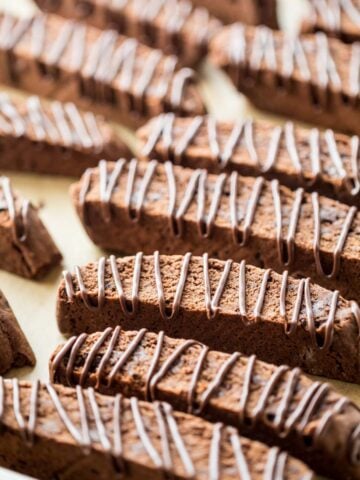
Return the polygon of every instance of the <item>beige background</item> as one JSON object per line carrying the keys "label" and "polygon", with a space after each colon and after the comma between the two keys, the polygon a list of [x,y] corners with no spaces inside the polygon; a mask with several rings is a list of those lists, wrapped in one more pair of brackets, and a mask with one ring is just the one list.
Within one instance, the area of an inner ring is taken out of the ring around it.
{"label": "beige background", "polygon": [[[24,369],[10,372],[9,376],[30,379],[39,378],[44,380],[48,378],[48,359],[54,348],[63,339],[57,330],[55,315],[55,306],[56,292],[61,276],[61,268],[52,273],[45,281],[39,282],[28,281],[0,271],[0,287],[5,293],[34,349],[38,362],[34,369]],[[64,256],[63,268],[72,269],[75,264],[82,264],[97,258],[102,254],[88,239],[77,218],[68,197],[68,190],[72,180],[47,176],[17,174],[5,172],[11,177],[14,187],[18,189],[36,205],[42,205],[40,215],[53,236]],[[232,119],[260,115],[252,109],[243,97],[235,92],[227,78],[220,72],[206,64],[201,70],[202,82],[201,89],[210,111],[220,119]],[[283,28],[294,30],[302,16],[307,14],[306,0],[280,0],[280,9]],[[31,0],[0,0],[0,10],[15,11],[22,15],[28,15],[35,10]],[[333,381],[339,391],[348,395],[360,405],[360,387]],[[11,476],[7,477],[1,472],[0,478],[14,478]]]}

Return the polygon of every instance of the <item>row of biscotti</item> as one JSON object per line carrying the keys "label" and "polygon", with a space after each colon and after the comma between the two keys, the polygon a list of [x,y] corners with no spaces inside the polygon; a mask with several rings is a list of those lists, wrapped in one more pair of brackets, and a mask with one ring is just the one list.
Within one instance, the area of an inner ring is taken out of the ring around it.
{"label": "row of biscotti", "polygon": [[[3,403],[0,417],[1,429],[0,440],[1,464],[43,479],[53,478],[59,466],[54,450],[61,454],[61,472],[69,478],[89,478],[92,471],[109,478],[121,471],[126,478],[132,478],[132,467],[150,469],[140,478],[152,478],[152,470],[178,474],[178,478],[240,478],[266,478],[279,480],[289,478],[285,465],[291,465],[291,479],[298,477],[295,465],[300,469],[299,478],[309,478],[310,472],[277,449],[284,448],[307,463],[318,473],[341,479],[360,479],[358,455],[360,411],[352,402],[336,393],[326,384],[309,380],[298,370],[283,366],[276,367],[238,353],[228,354],[212,351],[197,341],[173,339],[161,333],[122,331],[118,327],[99,333],[70,338],[66,344],[57,348],[50,361],[50,382],[78,387],[76,391],[55,386],[0,380],[0,398]],[[19,366],[18,359],[33,362],[33,356],[5,300],[0,308],[0,315],[4,315],[3,330],[16,332],[11,341],[12,365]],[[237,428],[250,439],[265,441],[276,446],[272,451],[264,446],[237,436],[235,429],[226,428],[222,423]],[[79,460],[81,475],[64,445],[71,445],[77,456],[92,453],[85,461]],[[214,422],[213,426],[190,415],[174,414],[169,404],[158,404],[159,400],[169,402],[174,408]],[[228,464],[220,453],[227,449],[229,440],[234,463]],[[214,475],[213,453],[207,442],[214,446],[216,436],[218,467]],[[200,468],[197,461],[199,449],[209,455]],[[137,459],[127,453],[137,437]],[[185,476],[176,461],[178,454],[182,461],[186,454]],[[145,412],[155,411],[157,421],[153,424]],[[94,394],[93,388],[106,395],[116,395],[115,400]],[[74,316],[86,320],[86,313],[74,310]],[[102,462],[110,456],[111,462],[105,471]],[[132,397],[154,402],[152,406]],[[131,397],[130,401],[121,398],[120,394]],[[140,312],[134,310],[134,323]],[[14,455],[14,444],[21,454]],[[174,448],[175,454],[164,456]],[[271,468],[268,455],[273,455]],[[197,446],[187,451],[187,445]],[[34,463],[34,457],[44,461]],[[200,440],[204,433],[208,440]]]}
{"label": "row of biscotti", "polygon": [[[169,338],[162,332],[155,334],[143,329],[136,331],[124,331],[118,327],[89,335],[83,334],[70,338],[66,344],[59,346],[52,356],[50,363],[50,378],[52,382],[72,386],[90,387],[103,394],[133,396],[153,402],[166,401],[176,410],[190,413],[214,422],[223,422],[231,427],[238,428],[241,433],[253,440],[260,440],[277,447],[284,448],[296,457],[304,461],[319,474],[339,480],[360,478],[359,444],[360,438],[360,410],[352,402],[336,393],[329,385],[309,379],[297,369],[263,363],[254,356],[247,357],[239,353],[227,354],[213,351],[198,341]],[[281,480],[284,475],[263,475],[259,471],[261,478]],[[242,473],[241,480],[258,477]],[[190,453],[195,453],[202,447],[200,441]],[[212,475],[206,478],[220,478]],[[235,472],[233,478],[238,478]]]}
{"label": "row of biscotti", "polygon": [[[88,106],[130,126],[137,126],[150,117],[168,111],[173,111],[182,115],[195,115],[204,112],[204,106],[196,87],[196,79],[194,71],[188,68],[179,68],[177,57],[164,55],[159,51],[146,46],[131,38],[120,35],[111,30],[101,30],[52,15],[39,15],[27,21],[4,16],[0,20],[0,81],[32,92],[73,101],[81,106]],[[238,89],[247,95],[259,107],[316,124],[359,134],[357,106],[360,89],[360,58],[358,44],[347,45],[335,39],[329,39],[322,33],[293,37],[279,31],[275,32],[263,26],[255,27],[234,24],[215,33],[210,46],[210,61],[227,71]]]}
{"label": "row of biscotti", "polygon": [[[359,207],[360,185],[358,161],[359,151],[359,138],[337,134],[330,130],[323,133],[316,129],[308,130],[295,126],[289,122],[282,128],[263,121],[218,122],[212,117],[199,116],[186,118],[176,117],[172,112],[155,118],[138,131],[139,152],[142,157],[153,158],[163,161],[169,160],[190,168],[204,168],[213,173],[235,170],[244,175],[264,175],[267,179],[277,178],[284,184],[292,188],[302,187],[345,202]],[[88,167],[93,167],[102,158],[113,160],[132,157],[130,152],[110,125],[89,112],[80,112],[73,103],[52,102],[47,104],[36,97],[29,97],[21,102],[2,93],[0,97],[0,142],[3,153],[0,160],[0,167],[7,169],[51,174],[80,175]]]}
{"label": "row of biscotti", "polygon": [[[308,130],[295,126],[289,122],[282,128],[263,121],[217,122],[212,116],[177,117],[172,113],[167,113],[153,119],[138,131],[139,152],[142,157],[169,160],[190,168],[204,168],[213,173],[235,170],[244,175],[262,175],[270,179],[276,177],[284,184],[292,188],[303,187],[307,190],[316,190],[323,194],[356,206],[360,205],[360,185],[358,161],[359,153],[359,138],[337,134],[329,130],[323,133],[316,129]],[[88,167],[94,167],[100,159],[114,160],[131,157],[130,152],[111,126],[90,112],[80,112],[73,103],[52,102],[46,103],[33,96],[21,101],[2,94],[0,98],[0,143],[2,147],[0,168],[41,173],[72,175],[80,175]]]}
{"label": "row of biscotti", "polygon": [[[41,386],[37,381],[31,385],[25,382],[12,381],[0,379],[0,465],[45,479],[52,479],[58,476],[71,479],[112,478],[122,474],[124,478],[158,478],[159,473],[174,474],[177,478],[210,479],[250,478],[287,479],[310,479],[312,475],[309,469],[276,448],[270,449],[264,445],[239,437],[235,430],[218,423],[213,426],[195,417],[172,412],[170,405],[156,402],[152,405],[139,402],[134,398],[129,401],[117,396],[114,401],[108,398],[95,395],[93,390],[69,389],[58,388],[48,384]],[[6,299],[0,291],[0,343],[1,351],[0,372],[5,374],[11,367],[34,366],[35,357]],[[356,417],[356,412],[344,401],[344,411]],[[356,447],[351,438],[348,445],[351,451]],[[338,457],[343,458],[343,451]]]}
{"label": "row of biscotti", "polygon": [[[122,393],[152,400],[167,400],[177,409],[240,428],[241,432],[253,439],[266,441],[288,450],[308,463],[319,473],[330,474],[332,478],[360,478],[358,455],[360,411],[345,398],[334,393],[328,385],[310,381],[298,371],[284,366],[275,367],[237,353],[227,354],[213,351],[198,342],[203,339],[213,346],[231,351],[239,347],[245,352],[256,352],[263,358],[304,366],[310,373],[327,374],[343,379],[359,381],[358,367],[350,359],[358,357],[357,342],[359,317],[350,302],[337,298],[336,311],[329,314],[323,334],[321,322],[332,302],[331,293],[314,285],[245,265],[191,257],[144,256],[140,253],[136,257],[98,262],[76,270],[75,276],[65,273],[59,292],[58,319],[62,332],[94,331],[110,325],[103,333],[73,337],[55,352],[51,361],[51,381],[72,385],[91,386],[106,394]],[[14,458],[1,440],[9,425],[3,421],[6,410],[2,409],[0,442],[1,464],[48,479],[55,468],[53,454],[46,449],[47,470],[32,463],[34,448],[33,439],[55,442],[36,429],[36,417],[42,415],[41,404],[33,395],[38,386],[34,384],[32,392],[32,408],[25,406],[29,385],[22,385],[20,391],[16,382],[11,385],[16,390],[6,403],[10,411],[19,412],[12,432],[23,432],[19,445],[24,456]],[[2,358],[1,371],[7,371],[9,367],[35,363],[33,354],[4,298],[0,304]],[[42,425],[58,425],[60,419],[71,433],[77,429],[69,427],[74,406],[68,399],[74,397],[74,391],[53,389],[49,384],[47,390],[60,418],[53,418],[47,409]],[[130,330],[145,325],[154,330],[165,329],[167,333],[190,339],[175,340],[164,336],[164,331],[157,334],[149,333],[143,328],[136,333]],[[192,423],[188,430],[190,436],[205,424],[186,415]],[[96,428],[99,423],[92,396],[89,402]],[[124,450],[113,454],[116,460],[130,462]],[[264,461],[264,452],[249,457],[258,464]],[[219,437],[222,451],[225,444],[226,428]],[[264,477],[277,479],[288,477],[280,470],[277,475]],[[85,462],[82,467],[87,480],[90,466]],[[78,389],[76,396],[80,405],[86,406]],[[217,478],[228,478],[221,466]],[[67,473],[71,479],[80,473],[71,469]],[[306,350],[311,361],[300,361]],[[306,318],[308,311],[314,308],[314,317]],[[17,419],[28,417],[28,426]],[[109,412],[104,417],[117,421]],[[106,437],[113,431],[105,428]],[[17,408],[19,399],[24,410]],[[127,330],[120,332],[119,323]]]}
{"label": "row of biscotti", "polygon": [[[241,174],[254,176],[263,175],[268,179],[277,178],[284,184],[292,188],[302,187],[356,206],[360,205],[360,185],[358,161],[359,153],[359,137],[348,137],[329,130],[322,132],[316,129],[307,130],[288,122],[284,127],[272,125],[264,121],[218,122],[212,116],[177,117],[171,112],[155,118],[137,132],[140,157],[168,161],[192,168],[204,168],[213,173],[236,170]],[[110,125],[89,112],[80,112],[73,103],[50,102],[46,104],[37,97],[30,97],[21,101],[2,94],[0,98],[0,142],[3,153],[0,160],[0,167],[5,169],[49,174],[80,175],[88,167],[94,167],[100,159],[116,160],[120,158],[131,158],[131,153]]]}
{"label": "row of biscotti", "polygon": [[75,389],[47,383],[0,379],[0,465],[43,480],[63,479],[90,480],[106,480],[122,478],[126,480],[151,480],[174,477],[178,480],[248,480],[309,480],[314,478],[312,471],[299,461],[279,449],[240,436],[235,428],[226,426],[219,422],[212,424],[201,418],[174,411],[170,404],[159,402],[150,403],[139,401],[136,397],[124,398],[121,394],[111,397],[98,394],[92,388],[84,389],[79,386]]}
{"label": "row of biscotti", "polygon": [[[276,367],[259,361],[254,355],[248,358],[238,353],[228,354],[212,351],[197,341],[171,339],[162,332],[155,334],[142,329],[136,332],[122,331],[117,327],[100,333],[70,338],[66,344],[56,349],[50,363],[50,381],[72,386],[91,387],[106,395],[123,394],[154,402],[154,406],[132,399],[130,403],[136,434],[141,440],[153,441],[149,429],[156,435],[156,425],[159,429],[160,440],[168,442],[169,447],[185,446],[190,436],[211,428],[209,424],[188,415],[176,414],[174,418],[169,404],[159,405],[158,400],[167,401],[176,409],[237,428],[246,436],[253,440],[261,440],[286,450],[306,462],[320,474],[326,474],[334,478],[360,478],[358,454],[360,410],[347,399],[337,394],[327,385],[307,379],[299,370],[283,366]],[[91,449],[94,463],[80,462],[84,477],[88,480],[90,472],[98,466],[98,458],[94,462],[95,450],[101,458],[106,451],[115,460],[114,465],[128,467],[132,461],[127,454],[127,438],[121,436],[123,449],[115,449],[119,444],[112,440],[116,421],[120,434],[132,428],[123,412],[129,402],[116,397],[118,411],[99,409],[96,400],[111,405],[112,399],[95,396],[92,390],[72,390],[34,383],[31,389],[29,384],[0,380],[1,424],[0,443],[1,465],[14,468],[42,479],[52,478],[58,465],[49,446],[53,444],[63,459],[62,473],[66,473],[68,478],[82,478],[76,468],[68,466],[62,426],[77,444],[76,453],[81,455],[81,448]],[[218,448],[222,451],[227,448],[227,435],[231,433],[230,446],[236,440],[247,445],[239,470],[239,478],[258,478],[253,470],[253,462],[260,477],[278,480],[288,478],[284,465],[293,461],[288,457],[277,460],[278,448],[272,452],[274,463],[270,469],[267,462],[270,451],[263,446],[237,437],[235,431],[216,423]],[[13,367],[35,364],[34,356],[5,298],[0,294],[1,351],[2,357],[0,368],[2,373]],[[229,476],[223,463],[219,462],[218,474],[213,477],[202,477],[192,454],[208,447],[196,437],[196,447],[187,453],[187,465],[193,465],[193,474],[183,478],[237,478],[235,471]],[[176,470],[181,478],[176,461],[172,464],[162,457],[163,450],[155,443],[150,460],[154,460],[157,450],[164,463],[150,462],[150,468]],[[158,422],[150,426],[142,415],[143,410],[156,409]],[[50,424],[54,435],[62,438],[61,445],[44,433]],[[186,434],[176,429],[176,419],[186,422]],[[74,317],[86,318],[86,313],[74,310]],[[208,468],[213,470],[212,453],[209,449]],[[236,448],[234,454],[234,466],[240,466]],[[145,311],[134,312],[133,323]],[[43,462],[33,460],[40,451]],[[300,478],[310,473],[302,468]],[[249,455],[249,448],[256,447],[260,448]],[[140,446],[149,454],[144,441]],[[149,467],[149,458],[145,458],[143,463]],[[111,469],[105,473],[109,476],[115,474]],[[98,442],[104,450],[95,448]],[[76,410],[80,408],[80,420]],[[107,447],[103,438],[108,438]],[[15,450],[23,453],[14,455]]]}
{"label": "row of biscotti", "polygon": [[[298,370],[283,366],[276,367],[238,353],[228,354],[213,351],[197,341],[174,339],[142,329],[136,332],[116,329],[108,328],[101,333],[70,338],[66,344],[57,348],[50,361],[50,381],[76,387],[76,391],[47,384],[0,380],[0,441],[1,465],[44,479],[54,478],[59,471],[68,478],[89,480],[95,472],[98,478],[111,478],[120,473],[127,478],[140,478],[152,478],[163,471],[181,478],[205,479],[252,478],[280,480],[289,478],[310,478],[311,472],[279,449],[284,448],[307,463],[318,473],[338,479],[360,479],[359,448],[360,432],[359,428],[360,411],[352,402],[336,393],[326,384],[309,380]],[[34,363],[34,356],[3,296],[0,306],[2,358],[1,372],[11,367]],[[101,326],[102,322],[79,309],[79,297],[72,309],[72,318]],[[143,295],[139,293],[139,302],[133,299],[132,304],[141,306],[132,310],[132,325],[150,313],[143,309]],[[171,407],[214,422],[214,426],[196,417],[173,412]],[[177,258],[162,257],[172,271]],[[261,440],[276,446],[270,449],[252,440]],[[150,292],[140,275],[139,279],[148,299]],[[107,395],[116,395],[115,400],[95,394],[93,389]],[[124,292],[130,289],[129,278],[124,278]],[[116,300],[128,308],[130,304],[124,297]],[[252,441],[238,437],[234,426]],[[152,401],[153,405],[138,401],[135,397]],[[75,294],[83,299],[86,294],[81,289]],[[166,287],[174,282],[168,274]],[[116,314],[108,312],[109,324]],[[190,297],[195,301],[197,293],[192,290]],[[128,453],[136,446],[137,456]],[[75,465],[70,450],[77,457]],[[132,398],[126,401],[119,393]],[[157,418],[152,423],[151,414]]]}
{"label": "row of biscotti", "polygon": [[[190,255],[145,255],[140,252],[135,256],[120,258],[102,258],[97,262],[76,268],[74,274],[66,271],[58,291],[57,318],[60,331],[67,335],[95,332],[110,326],[114,328],[119,325],[126,330],[146,328],[152,331],[164,330],[167,335],[200,341],[212,348],[230,353],[238,351],[248,355],[255,354],[262,360],[279,365],[283,364],[302,368],[308,373],[360,384],[359,344],[360,310],[356,303],[345,299],[335,292],[324,289],[308,280],[293,278],[286,272],[281,275],[269,269],[265,270],[246,264],[244,260],[240,263]],[[124,227],[123,237],[131,237]]]}

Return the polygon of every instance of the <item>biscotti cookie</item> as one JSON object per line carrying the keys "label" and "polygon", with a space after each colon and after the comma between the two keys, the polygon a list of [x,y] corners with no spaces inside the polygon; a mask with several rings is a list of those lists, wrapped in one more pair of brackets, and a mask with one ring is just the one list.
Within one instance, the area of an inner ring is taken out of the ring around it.
{"label": "biscotti cookie", "polygon": [[195,168],[205,168],[212,173],[235,170],[244,175],[258,176],[263,174],[266,179],[276,178],[283,184],[293,188],[302,187],[309,191],[316,191],[351,205],[360,206],[360,182],[358,161],[359,151],[359,137],[355,136],[351,137],[328,130],[324,132],[314,129],[310,130],[296,126],[290,121],[283,126],[275,125],[268,122],[248,120],[241,122],[218,122],[211,116],[200,116],[185,118],[177,117],[170,112],[159,116],[151,120],[137,131],[140,157],[148,159],[156,159],[164,162],[168,160],[186,167]]}
{"label": "biscotti cookie", "polygon": [[359,0],[310,0],[311,13],[306,18],[303,23],[302,28],[303,32],[315,32],[320,31],[324,32],[329,36],[338,38],[344,42],[351,43],[356,42],[360,40],[360,4]]}
{"label": "biscotti cookie", "polygon": [[132,158],[129,150],[116,133],[112,126],[90,112],[82,112],[72,103],[65,103],[57,102],[45,103],[35,96],[30,97],[25,100],[16,100],[5,94],[0,94],[0,169],[59,175],[79,176],[88,168],[96,165],[104,156],[116,160],[121,157]]}
{"label": "biscotti cookie", "polygon": [[195,5],[207,8],[212,14],[216,16],[224,22],[228,24],[238,21],[248,24],[264,24],[276,29],[278,25],[277,18],[277,0],[225,0],[221,1],[207,0],[191,0]]}
{"label": "biscotti cookie", "polygon": [[46,11],[58,14],[65,17],[85,21],[89,24],[101,29],[114,28],[124,35],[136,38],[141,42],[155,48],[159,48],[169,55],[176,55],[183,66],[193,66],[200,62],[207,53],[209,40],[222,24],[218,20],[210,15],[207,9],[194,7],[189,0],[172,0],[168,3],[161,0],[128,0],[117,2],[98,0],[89,0],[85,3],[80,3],[76,0],[62,0],[55,2],[44,0],[35,0],[39,7]]}
{"label": "biscotti cookie", "polygon": [[12,273],[28,278],[38,278],[42,277],[61,262],[62,256],[44,225],[40,219],[37,211],[28,200],[23,199],[16,194],[12,189],[10,180],[6,177],[0,177],[0,269],[6,270]]}
{"label": "biscotti cookie", "polygon": [[329,38],[322,32],[295,37],[283,32],[275,32],[265,27],[246,27],[240,24],[235,24],[224,28],[214,37],[210,47],[210,59],[212,63],[226,71],[237,89],[243,93],[259,108],[299,120],[350,133],[360,134],[360,112],[358,106],[360,87],[360,48],[358,44],[348,45],[336,39]]}
{"label": "biscotti cookie", "polygon": [[29,19],[19,19],[5,15],[0,17],[0,82],[34,93],[65,101],[71,101],[81,107],[103,114],[109,118],[123,123],[129,126],[138,126],[150,117],[169,110],[184,114],[204,112],[203,104],[195,85],[196,81],[195,71],[188,68],[178,68],[178,59],[174,56],[166,56],[161,51],[148,47],[129,37],[122,36],[111,30],[101,30],[52,15],[39,15]]}
{"label": "biscotti cookie", "polygon": [[253,356],[249,358],[237,353],[231,355],[209,350],[209,348],[193,340],[176,340],[160,334],[149,333],[144,329],[134,332],[120,331],[120,326],[103,332],[71,338],[66,344],[58,347],[51,357],[50,366],[51,381],[71,386],[77,385],[92,387],[102,393],[109,395],[123,394],[153,401],[162,400],[170,402],[175,409],[199,415],[213,422],[223,422],[238,428],[241,434],[286,449],[309,465],[318,473],[333,478],[360,478],[360,463],[356,457],[357,443],[360,438],[360,410],[346,398],[339,395],[326,384],[312,381],[297,369],[293,370],[285,366],[276,367],[259,361]]}
{"label": "biscotti cookie", "polygon": [[98,245],[106,249],[123,253],[143,252],[149,255],[161,248],[161,253],[198,254],[207,253],[212,257],[237,261],[244,259],[255,265],[268,268],[281,272],[286,268],[295,274],[310,278],[327,288],[339,290],[344,297],[360,301],[360,259],[359,254],[360,216],[356,209],[314,193],[308,194],[301,189],[294,191],[279,185],[277,179],[267,183],[263,178],[241,177],[237,173],[216,175],[208,174],[206,170],[192,170],[166,163],[132,161],[128,163],[121,160],[116,163],[101,162],[99,169],[89,169],[78,183],[74,184],[71,189],[73,202],[90,238]]}
{"label": "biscotti cookie", "polygon": [[195,257],[188,254],[184,256],[160,256],[157,252],[152,256],[137,255],[117,259],[113,256],[75,269],[75,273],[66,272],[58,290],[57,317],[60,331],[66,335],[93,332],[120,325],[125,329],[144,328],[154,331],[164,330],[170,336],[199,340],[214,349],[231,353],[238,350],[248,355],[255,354],[260,358],[271,363],[301,367],[309,373],[360,383],[360,364],[353,360],[360,358],[359,347],[360,312],[356,303],[345,300],[336,292],[330,292],[307,280],[290,278],[286,272],[282,275],[241,263],[208,259],[207,255]]}
{"label": "biscotti cookie", "polygon": [[57,478],[72,480],[107,480],[121,478],[125,480],[149,480],[167,478],[202,480],[223,480],[251,478],[255,480],[310,480],[314,475],[306,466],[275,447],[271,448],[239,436],[234,428],[224,426],[220,423],[213,424],[195,416],[173,411],[169,404],[140,402],[135,398],[109,397],[95,393],[93,389],[72,389],[60,386],[0,379],[1,405],[0,464],[43,480],[51,480]]}
{"label": "biscotti cookie", "polygon": [[13,367],[35,366],[35,356],[13,312],[2,291],[0,289],[0,374],[4,374]]}

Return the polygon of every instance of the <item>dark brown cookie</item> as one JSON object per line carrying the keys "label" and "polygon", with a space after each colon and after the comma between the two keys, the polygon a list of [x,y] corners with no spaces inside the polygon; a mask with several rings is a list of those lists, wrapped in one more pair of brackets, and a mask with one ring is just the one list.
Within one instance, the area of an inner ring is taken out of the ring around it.
{"label": "dark brown cookie", "polygon": [[10,369],[15,367],[34,366],[36,361],[34,354],[11,308],[1,290],[0,291],[0,374],[4,374]]}

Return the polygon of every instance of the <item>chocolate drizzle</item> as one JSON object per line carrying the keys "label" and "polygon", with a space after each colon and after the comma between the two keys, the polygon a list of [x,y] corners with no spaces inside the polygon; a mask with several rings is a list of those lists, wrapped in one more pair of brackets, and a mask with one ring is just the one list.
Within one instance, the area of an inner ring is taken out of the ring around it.
{"label": "chocolate drizzle", "polygon": [[[243,147],[259,174],[266,174],[277,169],[281,158],[280,154],[283,148],[290,159],[292,168],[297,175],[299,184],[305,187],[309,186],[325,175],[335,180],[340,179],[343,187],[352,196],[358,196],[360,187],[360,180],[358,163],[359,149],[359,136],[352,137],[349,146],[350,156],[349,160],[350,170],[345,168],[345,164],[339,149],[339,145],[332,130],[322,133],[317,129],[310,130],[306,139],[310,160],[310,171],[306,168],[299,154],[299,150],[302,145],[297,139],[295,125],[291,122],[287,122],[284,127],[278,126],[261,133],[269,138],[267,150],[263,160],[259,158],[258,148],[255,147],[255,129],[257,124],[251,120],[233,123],[228,133],[224,130],[225,124],[217,123],[213,117],[197,116],[190,122],[186,119],[178,118],[172,113],[163,114],[151,121],[142,150],[142,156],[147,157],[156,157],[164,152],[164,157],[169,158],[176,164],[180,164],[182,160],[197,142],[204,142],[210,150],[211,157],[218,165],[220,169],[227,169],[232,158]],[[329,159],[324,163],[324,157],[327,150]]]}
{"label": "chocolate drizzle", "polygon": [[69,148],[94,149],[100,152],[104,146],[104,139],[102,131],[97,119],[93,113],[89,112],[81,113],[73,103],[50,102],[48,106],[41,103],[39,97],[35,96],[29,97],[24,104],[24,108],[20,109],[21,104],[12,102],[10,98],[5,94],[0,94],[0,130],[7,134],[17,137],[28,135],[35,141],[39,143],[46,142]]}
{"label": "chocolate drizzle", "polygon": [[339,273],[341,252],[342,252],[353,221],[357,212],[356,207],[351,207],[348,212],[345,220],[335,249],[333,253],[333,263],[332,268],[329,273],[325,273],[321,262],[320,255],[321,220],[320,215],[320,211],[319,198],[317,192],[312,192],[312,199],[314,219],[314,240],[313,247],[316,269],[318,273],[329,278],[333,278]]}
{"label": "chocolate drizzle", "polygon": [[[237,409],[240,429],[245,425],[255,428],[258,422],[271,426],[281,438],[286,437],[295,432],[300,437],[311,436],[311,447],[317,449],[334,417],[342,413],[350,403],[345,397],[341,397],[335,402],[328,400],[330,390],[328,385],[318,382],[308,382],[304,386],[300,370],[296,368],[292,370],[285,366],[274,367],[273,371],[260,381],[255,371],[258,364],[255,356],[246,358],[238,353],[227,355],[224,360],[209,359],[209,349],[198,342],[191,340],[178,340],[172,351],[164,358],[164,334],[160,331],[151,357],[147,361],[148,369],[143,374],[142,382],[145,391],[140,392],[139,380],[137,376],[138,394],[142,394],[149,400],[156,401],[160,382],[172,381],[171,376],[183,362],[188,365],[191,358],[192,366],[186,401],[182,406],[177,402],[177,407],[198,415],[209,415],[208,406],[210,402],[225,395],[226,383],[230,373],[243,377]],[[66,370],[66,383],[71,386],[78,382],[84,386],[91,374],[98,389],[101,385],[110,386],[116,382],[113,372],[116,367],[116,358],[123,359],[122,368],[128,376],[137,369],[133,366],[126,369],[126,364],[140,362],[142,345],[148,335],[155,336],[143,330],[134,336],[133,340],[127,339],[127,344],[120,347],[120,332],[117,327],[117,339],[115,345],[112,341],[114,329],[107,329],[94,344],[88,342],[93,336],[84,335],[79,343],[72,338],[60,349],[50,364],[50,376],[53,382],[63,377],[60,372]],[[349,447],[353,453],[358,447],[359,433],[355,430],[349,437]],[[209,379],[207,368],[210,361],[218,363],[212,374],[213,379]],[[358,451],[352,455],[352,464],[359,464]],[[204,390],[202,374],[206,371],[207,386]],[[106,355],[107,371],[105,376],[103,360]],[[213,442],[220,435],[221,427],[214,435]],[[80,375],[74,375],[74,363]],[[118,385],[121,389],[121,381],[119,376]],[[267,415],[268,411],[272,412],[271,418]],[[96,366],[100,359],[101,367]],[[85,345],[92,345],[89,350]],[[203,391],[198,393],[200,386]],[[67,365],[71,365],[70,372]],[[122,375],[118,369],[117,374]]]}
{"label": "chocolate drizzle", "polygon": [[[119,186],[121,175],[127,175],[127,184],[125,196],[125,205],[131,220],[136,222],[140,221],[142,211],[145,207],[147,200],[146,195],[156,177],[162,170],[166,173],[168,192],[168,216],[173,236],[181,236],[183,232],[183,219],[194,201],[197,207],[196,219],[200,238],[207,238],[211,236],[225,191],[229,191],[229,201],[228,206],[234,242],[246,247],[251,236],[251,229],[266,183],[261,177],[255,180],[246,206],[242,226],[238,226],[238,207],[239,185],[241,178],[235,171],[229,177],[225,174],[212,176],[211,187],[207,172],[199,169],[192,171],[181,197],[178,192],[178,187],[173,164],[170,161],[161,166],[154,160],[146,164],[140,163],[134,159],[125,170],[123,160],[119,160],[109,172],[106,163],[102,162],[98,170],[98,182],[101,190],[100,199],[103,207],[105,223],[111,221],[110,207],[112,195]],[[295,256],[296,234],[304,203],[311,203],[313,222],[313,253],[317,273],[322,277],[335,278],[340,269],[341,256],[357,213],[355,206],[350,208],[343,222],[342,228],[335,248],[332,252],[333,263],[330,272],[325,271],[321,259],[321,208],[317,192],[310,197],[304,194],[301,188],[295,191],[292,203],[287,236],[285,241],[282,237],[283,228],[281,191],[277,179],[270,182],[273,200],[275,223],[274,236],[276,240],[279,261],[283,265],[291,267]],[[83,178],[79,195],[79,203],[83,221],[87,226],[86,209],[86,197],[94,181],[96,170],[88,169]],[[145,169],[136,192],[135,185],[139,165]],[[206,214],[206,203],[207,195],[211,195],[208,214]],[[137,203],[132,207],[132,200],[136,193]]]}
{"label": "chocolate drizzle", "polygon": [[[194,71],[190,69],[178,69],[176,57],[163,55],[160,51],[148,48],[131,38],[123,37],[110,30],[102,32],[75,22],[63,20],[59,27],[51,16],[39,15],[26,22],[7,16],[0,17],[0,48],[10,52],[15,50],[17,46],[25,37],[29,39],[31,56],[37,61],[39,73],[55,78],[60,77],[65,61],[72,74],[76,75],[80,93],[94,100],[112,104],[117,103],[117,88],[129,92],[123,102],[127,109],[146,113],[147,92],[151,89],[151,94],[160,101],[164,110],[170,106],[181,110],[185,87],[194,80]],[[97,38],[92,42],[87,41],[90,33],[98,32]],[[14,68],[9,57],[8,68]]]}
{"label": "chocolate drizzle", "polygon": [[0,212],[5,210],[8,214],[10,219],[13,238],[14,242],[17,244],[26,242],[28,231],[28,218],[31,207],[29,200],[24,200],[20,203],[14,194],[11,185],[10,179],[6,177],[0,177]]}
{"label": "chocolate drizzle", "polygon": [[[288,318],[286,300],[289,280],[288,271],[282,273],[279,300],[279,312],[284,324],[284,333],[292,338],[296,333],[298,328],[303,328],[310,336],[313,347],[322,350],[328,350],[333,342],[335,321],[339,298],[339,293],[336,289],[331,294],[326,321],[317,326],[317,320],[313,310],[309,278],[297,280],[296,297],[291,318]],[[74,278],[69,272],[65,271],[63,276],[66,295],[70,303],[78,294],[88,310],[97,310],[102,308],[106,302],[105,281],[106,266],[110,266],[110,273],[118,294],[119,304],[122,314],[131,319],[137,314],[140,300],[140,284],[143,256],[140,251],[134,258],[133,269],[132,292],[131,300],[127,300],[123,289],[118,266],[115,257],[111,256],[108,261],[104,256],[99,261],[97,269],[98,282],[96,306],[90,301],[88,291],[83,281],[81,269],[77,266]],[[161,274],[159,253],[155,252],[152,258],[154,279],[158,298],[159,313],[163,320],[174,320],[179,313],[191,263],[191,253],[184,255],[171,310],[167,309]],[[246,278],[246,263],[243,259],[239,266],[238,301],[239,316],[245,325],[250,325],[252,321],[261,321],[268,286],[272,273],[270,269],[264,270],[253,311],[248,311],[246,297],[246,292],[249,287]],[[202,261],[204,296],[204,308],[210,320],[220,313],[220,305],[230,274],[234,267],[231,259],[224,263],[223,271],[216,287],[212,298],[209,272],[210,268],[208,254],[203,254]],[[360,312],[356,302],[351,302],[352,314],[358,329],[360,330]],[[304,306],[306,323],[304,327],[299,316]],[[77,283],[78,293],[74,287],[75,278]]]}
{"label": "chocolate drizzle", "polygon": [[[135,430],[141,446],[153,466],[163,472],[165,478],[182,471],[181,478],[196,478],[198,473],[197,467],[184,437],[179,428],[180,422],[184,423],[186,419],[177,419],[182,414],[174,414],[171,406],[167,403],[157,402],[145,404],[132,396],[128,401],[119,394],[112,399],[107,397],[106,407],[107,417],[102,412],[103,406],[102,397],[97,395],[92,388],[84,389],[77,385],[75,392],[60,389],[49,383],[42,385],[38,382],[32,384],[30,395],[28,385],[26,385],[27,404],[23,403],[24,386],[16,379],[6,380],[0,379],[0,421],[5,421],[5,414],[10,414],[9,404],[17,425],[24,436],[24,441],[36,442],[37,428],[42,429],[37,420],[38,410],[45,401],[48,409],[54,409],[65,429],[78,446],[87,454],[96,446],[112,457],[119,473],[125,473],[127,468],[124,450],[125,433],[130,428]],[[220,424],[209,427],[209,423],[204,423],[204,432],[208,428],[212,429],[212,438],[208,443],[208,478],[219,479],[223,478],[222,449],[226,447],[233,455],[235,470],[239,479],[250,478],[251,465],[248,461],[248,454],[243,447],[243,443],[250,441],[241,439],[234,429]],[[285,471],[279,477],[279,468],[282,469],[281,454],[275,449],[265,449],[256,460],[264,463],[264,474],[267,479],[272,480],[285,477]],[[79,421],[75,422],[68,412],[65,400],[69,402],[70,394],[77,404]],[[155,423],[160,442],[154,443],[155,434],[148,427],[150,420]],[[13,400],[5,403],[5,398],[11,391]],[[180,464],[174,462],[175,457]],[[26,407],[26,414],[22,411]]]}

